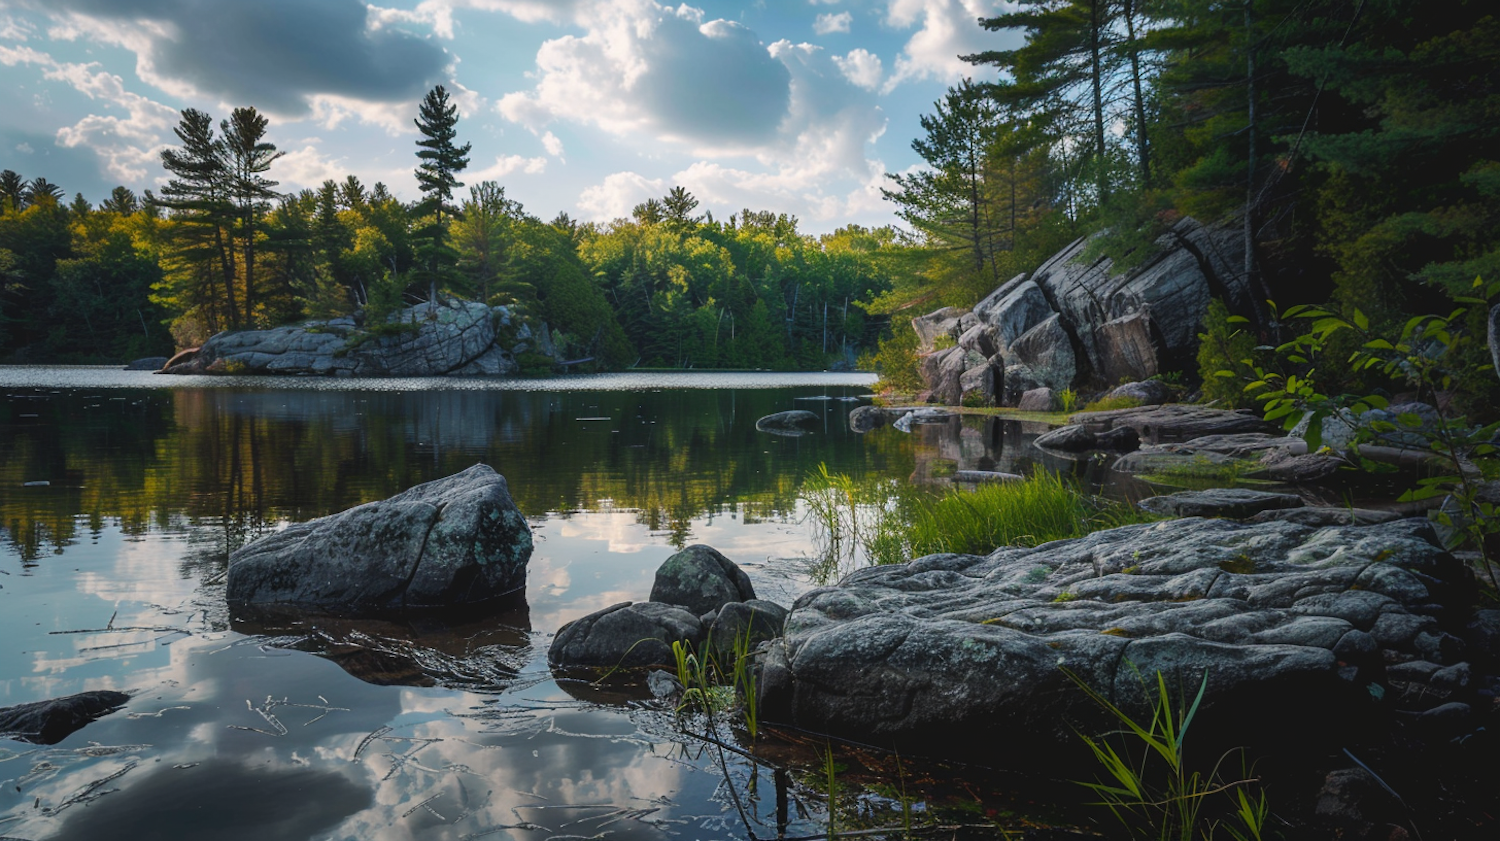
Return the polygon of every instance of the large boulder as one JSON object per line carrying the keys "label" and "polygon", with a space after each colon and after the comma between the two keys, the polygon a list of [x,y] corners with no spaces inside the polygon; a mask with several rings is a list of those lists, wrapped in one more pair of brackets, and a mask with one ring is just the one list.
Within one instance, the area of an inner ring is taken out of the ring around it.
{"label": "large boulder", "polygon": [[530,528],[511,498],[504,477],[481,463],[451,476],[416,486],[386,500],[368,503],[333,515],[299,523],[240,548],[230,555],[226,594],[231,605],[286,604],[357,614],[458,607],[490,601],[523,590],[533,543]]}
{"label": "large boulder", "polygon": [[885,408],[871,405],[857,406],[848,413],[847,420],[849,429],[853,432],[862,434],[884,426],[889,422],[889,414]]}
{"label": "large boulder", "polygon": [[555,666],[577,666],[601,668],[633,668],[670,665],[674,663],[673,643],[681,642],[696,647],[703,641],[704,629],[699,617],[680,606],[655,602],[635,603],[625,601],[566,624],[559,629],[549,649],[548,662]]}
{"label": "large boulder", "polygon": [[384,333],[372,333],[348,317],[256,330],[230,331],[214,335],[190,358],[175,360],[164,369],[169,374],[256,374],[419,377],[453,374],[508,374],[517,369],[509,348],[497,346],[495,323],[506,324],[511,320],[507,308],[451,299],[438,303],[423,303],[389,315]]}
{"label": "large boulder", "polygon": [[1000,393],[1003,386],[1003,370],[997,368],[988,361],[964,372],[960,377],[960,401],[964,406],[989,407],[998,405]]}
{"label": "large boulder", "polygon": [[702,544],[689,546],[671,556],[658,568],[650,595],[650,601],[682,606],[697,616],[721,609],[725,604],[755,599],[755,593],[749,578],[736,564],[713,548]]}
{"label": "large boulder", "polygon": [[[1003,548],[987,556],[941,554],[855,572],[835,586],[816,589],[796,600],[783,638],[765,653],[760,684],[762,716],[795,727],[931,753],[1018,757],[1076,742],[1074,728],[1117,728],[1073,681],[1076,677],[1133,716],[1148,715],[1158,671],[1175,693],[1192,697],[1207,676],[1207,684],[1193,728],[1201,744],[1248,744],[1271,738],[1302,738],[1286,730],[1295,724],[1307,738],[1342,739],[1368,724],[1359,711],[1371,709],[1371,683],[1402,686],[1402,697],[1419,701],[1420,685],[1461,662],[1463,607],[1472,592],[1472,573],[1443,549],[1427,521],[1401,520],[1381,525],[1316,529],[1282,521],[1250,525],[1192,518],[1117,528],[1033,548]],[[1435,666],[1386,676],[1385,664],[1419,660]]]}
{"label": "large boulder", "polygon": [[1070,335],[1063,325],[1060,316],[1053,315],[1037,324],[1016,340],[1011,347],[1011,354],[1019,363],[1027,366],[1038,383],[1058,391],[1071,388],[1078,374],[1077,360]]}
{"label": "large boulder", "polygon": [[950,347],[955,346],[962,333],[975,322],[973,316],[955,307],[945,307],[930,313],[912,319],[912,326],[919,338],[919,351],[925,353],[935,350],[939,344],[946,344]]}
{"label": "large boulder", "polygon": [[119,708],[129,701],[129,696],[118,691],[97,690],[84,692],[64,697],[0,708],[0,738],[13,739],[36,744],[51,745],[57,743],[94,720]]}
{"label": "large boulder", "polygon": [[[1014,362],[1012,347],[1018,339],[1043,321],[1052,316],[1054,312],[1039,287],[1022,274],[1001,286],[974,307],[973,313],[982,325],[988,328],[988,333],[975,334],[992,340],[994,349],[986,355],[1000,353],[1008,364]],[[976,342],[974,349],[981,350]],[[960,345],[965,344],[961,336]]]}

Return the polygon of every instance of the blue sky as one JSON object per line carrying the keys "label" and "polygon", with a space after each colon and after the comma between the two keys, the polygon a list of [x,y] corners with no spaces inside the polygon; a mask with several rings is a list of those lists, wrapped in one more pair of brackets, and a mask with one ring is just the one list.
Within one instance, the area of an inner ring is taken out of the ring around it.
{"label": "blue sky", "polygon": [[958,54],[1013,46],[1019,36],[984,32],[975,21],[1011,6],[1001,0],[774,0],[663,5],[649,0],[391,0],[388,5],[342,0],[0,0],[0,167],[50,180],[97,203],[115,185],[158,187],[164,176],[157,162],[183,107],[196,107],[222,119],[235,107],[253,105],[270,117],[269,139],[287,154],[270,173],[288,192],[353,173],[368,185],[383,180],[397,196],[413,200],[417,102],[435,84],[445,84],[461,108],[459,139],[473,144],[466,183],[495,179],[535,216],[606,220],[627,214],[634,204],[681,184],[719,218],[746,207],[795,214],[806,232],[821,233],[850,222],[871,225],[893,223],[892,207],[879,196],[886,174],[919,165],[909,143],[921,132],[918,120],[953,82],[978,70],[957,60]]}

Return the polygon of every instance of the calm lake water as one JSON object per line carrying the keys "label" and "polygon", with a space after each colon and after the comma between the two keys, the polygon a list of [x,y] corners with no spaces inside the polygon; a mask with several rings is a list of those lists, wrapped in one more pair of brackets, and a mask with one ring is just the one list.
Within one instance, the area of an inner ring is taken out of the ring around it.
{"label": "calm lake water", "polygon": [[[1024,471],[1039,467],[1029,440],[1043,428],[974,417],[902,432],[849,433],[845,419],[874,378],[848,374],[617,375],[540,381],[175,378],[101,368],[0,368],[0,707],[102,688],[131,693],[129,705],[48,748],[0,740],[0,836],[27,839],[423,839],[608,837],[626,839],[747,837],[742,808],[760,839],[826,832],[827,790],[789,736],[759,762],[691,736],[658,704],[553,677],[544,654],[560,625],[616,602],[646,599],[656,567],[680,546],[707,542],[746,568],[761,596],[787,605],[810,586],[814,537],[798,502],[798,488],[820,464],[852,475],[923,479],[954,467]],[[232,622],[224,606],[222,580],[229,550],[274,529],[390,495],[483,461],[505,475],[536,536],[524,606],[457,626],[290,619],[273,627]],[[839,807],[876,822],[894,807],[889,788],[850,772]],[[821,413],[825,424],[814,434],[792,439],[755,432],[758,417],[795,407]],[[935,804],[944,781],[911,782]]]}

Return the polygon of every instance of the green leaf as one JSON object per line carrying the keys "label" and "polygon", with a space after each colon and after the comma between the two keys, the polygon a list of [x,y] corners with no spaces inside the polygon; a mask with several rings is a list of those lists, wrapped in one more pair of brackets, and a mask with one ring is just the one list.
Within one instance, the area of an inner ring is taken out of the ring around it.
{"label": "green leaf", "polygon": [[1354,324],[1361,330],[1367,330],[1369,326],[1369,321],[1365,314],[1356,307],[1353,312],[1353,316]]}

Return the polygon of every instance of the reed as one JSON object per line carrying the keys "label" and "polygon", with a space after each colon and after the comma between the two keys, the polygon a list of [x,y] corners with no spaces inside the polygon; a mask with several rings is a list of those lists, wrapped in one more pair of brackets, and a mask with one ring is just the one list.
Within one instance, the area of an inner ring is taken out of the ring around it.
{"label": "reed", "polygon": [[843,474],[829,474],[825,465],[805,483],[802,494],[819,539],[821,552],[815,571],[837,571],[846,562],[897,563],[925,555],[943,552],[984,554],[1002,546],[1035,546],[1049,541],[1082,536],[1094,530],[1149,519],[1121,504],[1107,502],[1081,493],[1072,483],[1053,473],[1038,473],[1022,481],[983,485],[971,492],[953,487],[935,494],[927,489],[888,480],[859,482]]}

